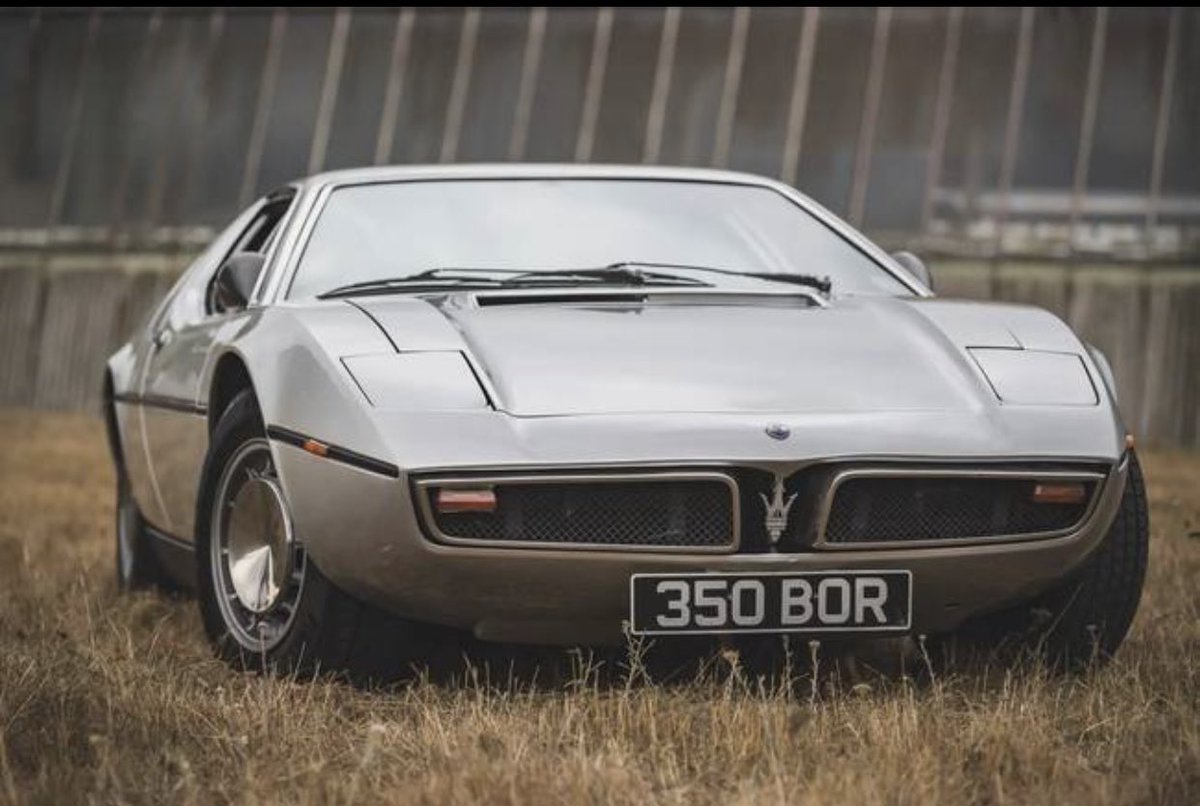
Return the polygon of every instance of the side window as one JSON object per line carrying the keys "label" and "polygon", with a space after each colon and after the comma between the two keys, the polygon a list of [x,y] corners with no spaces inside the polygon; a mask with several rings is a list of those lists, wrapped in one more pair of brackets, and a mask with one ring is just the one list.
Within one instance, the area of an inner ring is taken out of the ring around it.
{"label": "side window", "polygon": [[[271,200],[261,207],[246,226],[221,260],[221,265],[232,256],[241,253],[249,253],[266,255],[276,239],[280,223],[292,203],[292,194],[283,197]],[[215,301],[215,288],[216,270],[207,282],[205,297],[205,310],[207,314],[217,313],[220,309]]]}
{"label": "side window", "polygon": [[156,333],[163,330],[177,330],[201,320],[206,316],[206,297],[208,284],[231,247],[261,207],[261,203],[257,203],[252,207],[242,212],[189,266],[166,296],[151,320],[150,329]]}

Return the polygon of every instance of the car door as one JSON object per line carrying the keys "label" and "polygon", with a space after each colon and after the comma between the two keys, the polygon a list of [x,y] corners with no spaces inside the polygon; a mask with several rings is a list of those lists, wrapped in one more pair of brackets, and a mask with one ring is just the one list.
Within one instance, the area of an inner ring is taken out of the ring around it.
{"label": "car door", "polygon": [[207,391],[199,387],[219,330],[236,313],[221,310],[212,291],[218,269],[232,254],[243,252],[267,254],[274,245],[279,227],[292,201],[291,192],[266,198],[245,213],[232,239],[225,243],[215,258],[196,268],[153,325],[141,389],[145,436],[151,475],[161,503],[163,522],[159,527],[180,540],[191,542],[200,475],[208,445]]}

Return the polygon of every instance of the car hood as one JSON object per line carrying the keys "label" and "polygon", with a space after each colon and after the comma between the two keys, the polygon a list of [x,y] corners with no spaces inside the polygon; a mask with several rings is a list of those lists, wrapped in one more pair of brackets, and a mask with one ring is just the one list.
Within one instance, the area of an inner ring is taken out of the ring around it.
{"label": "car hood", "polygon": [[819,307],[796,295],[707,296],[687,293],[653,295],[611,301],[532,298],[483,300],[466,294],[426,300],[411,297],[366,299],[360,303],[400,349],[462,349],[485,380],[497,408],[517,416],[686,412],[725,413],[856,413],[878,411],[962,411],[996,406],[995,398],[965,348],[969,346],[1022,347],[1018,329],[1040,347],[1075,350],[1079,343],[1051,314],[1022,308],[897,298],[847,298]]}

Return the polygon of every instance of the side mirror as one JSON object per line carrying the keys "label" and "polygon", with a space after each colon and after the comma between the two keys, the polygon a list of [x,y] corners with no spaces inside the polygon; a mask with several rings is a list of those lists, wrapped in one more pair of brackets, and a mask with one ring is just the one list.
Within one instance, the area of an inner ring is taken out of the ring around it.
{"label": "side mirror", "polygon": [[933,283],[931,273],[923,260],[913,253],[906,251],[900,251],[893,254],[892,258],[910,274],[924,285],[928,289],[933,290]]}
{"label": "side mirror", "polygon": [[212,296],[214,310],[222,312],[240,311],[246,308],[265,263],[265,258],[261,254],[249,252],[241,252],[233,255],[220,267],[215,277]]}

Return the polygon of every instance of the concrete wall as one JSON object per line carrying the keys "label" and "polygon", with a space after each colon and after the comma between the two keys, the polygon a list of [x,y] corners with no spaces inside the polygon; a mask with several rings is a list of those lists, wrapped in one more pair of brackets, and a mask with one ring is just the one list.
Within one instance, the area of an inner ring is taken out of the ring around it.
{"label": "concrete wall", "polygon": [[[1057,264],[945,262],[933,266],[936,281],[943,296],[1017,301],[1039,305],[1059,314],[1108,356],[1114,369],[1121,405],[1130,426],[1144,443],[1200,448],[1200,273],[1193,269],[1139,265],[1069,266]],[[103,361],[147,316],[187,260],[186,255],[97,256],[31,255],[10,258],[0,269],[0,405],[56,409],[85,409],[98,407]]]}

